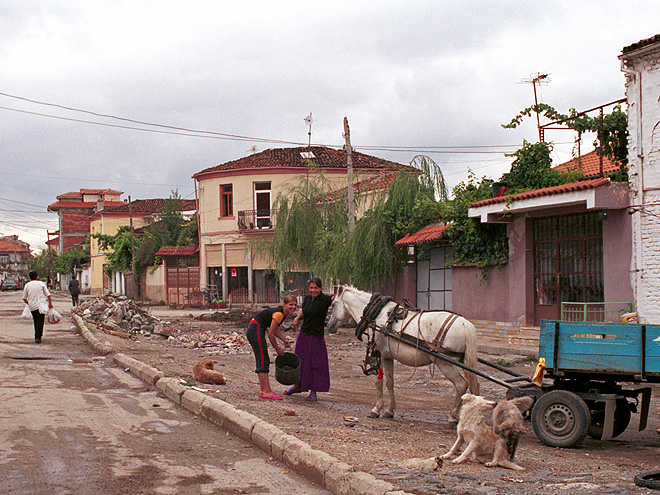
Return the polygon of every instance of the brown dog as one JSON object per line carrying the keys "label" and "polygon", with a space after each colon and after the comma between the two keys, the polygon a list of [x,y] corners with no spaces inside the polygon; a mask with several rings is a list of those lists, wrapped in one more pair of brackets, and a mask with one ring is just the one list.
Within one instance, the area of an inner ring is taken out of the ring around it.
{"label": "brown dog", "polygon": [[[440,458],[447,459],[456,453],[464,443],[468,443],[462,454],[451,462],[456,464],[461,463],[469,458],[474,461],[481,462],[480,457],[492,455],[492,460],[485,464],[489,467],[498,466],[514,470],[525,469],[512,462],[519,438],[524,432],[522,411],[526,411],[533,404],[533,399],[525,397],[503,402],[499,404],[481,397],[470,394],[464,394],[461,398],[461,405],[457,429],[458,437],[451,449]],[[488,426],[485,420],[486,414],[490,415],[492,410],[494,427]]]}
{"label": "brown dog", "polygon": [[496,442],[492,461],[485,464],[489,467],[494,467],[498,466],[510,469],[520,470],[525,469],[513,463],[519,439],[525,431],[523,424],[523,414],[533,406],[534,399],[530,397],[520,397],[514,399],[499,403],[495,408],[493,412],[493,432],[499,436]]}
{"label": "brown dog", "polygon": [[214,369],[214,361],[210,359],[204,359],[196,364],[193,369],[193,378],[201,383],[222,385],[226,383],[224,376],[219,372]]}

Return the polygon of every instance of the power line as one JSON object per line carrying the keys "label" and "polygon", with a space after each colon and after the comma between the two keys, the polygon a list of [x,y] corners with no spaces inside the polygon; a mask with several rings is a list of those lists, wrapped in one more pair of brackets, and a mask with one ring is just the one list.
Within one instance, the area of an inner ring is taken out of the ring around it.
{"label": "power line", "polygon": [[[206,138],[240,141],[258,142],[272,144],[284,144],[298,146],[304,146],[308,143],[264,138],[181,127],[144,121],[91,111],[0,92],[0,96],[40,105],[91,115],[102,118],[112,119],[139,125],[155,127],[167,130],[146,129],[139,127],[120,125],[52,115],[0,106],[4,110],[80,123],[147,132]],[[380,145],[376,146],[354,146],[354,149],[373,151],[406,152],[421,152],[443,154],[487,154],[502,153],[502,151],[495,151],[495,147],[510,150],[518,149],[518,145],[486,145],[413,147]],[[469,150],[483,150],[490,149],[494,151],[468,151]],[[338,148],[337,145],[321,145]]]}

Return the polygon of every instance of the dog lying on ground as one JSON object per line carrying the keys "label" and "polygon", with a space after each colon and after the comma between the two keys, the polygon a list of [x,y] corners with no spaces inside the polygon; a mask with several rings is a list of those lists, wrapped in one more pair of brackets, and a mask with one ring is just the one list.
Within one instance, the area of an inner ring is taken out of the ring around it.
{"label": "dog lying on ground", "polygon": [[[527,397],[518,398],[497,404],[480,396],[469,394],[464,394],[461,399],[461,404],[457,429],[457,440],[448,452],[440,457],[445,460],[456,454],[463,444],[468,444],[461,455],[451,462],[457,464],[469,459],[479,462],[487,455],[493,457],[485,466],[492,467],[498,466],[514,470],[525,469],[513,462],[518,440],[525,431],[523,424],[523,412],[530,408],[534,399]],[[493,427],[488,426],[484,416],[492,414],[493,420]]]}
{"label": "dog lying on ground", "polygon": [[197,381],[202,383],[224,385],[226,381],[223,375],[218,371],[214,370],[214,361],[210,359],[205,359],[198,362],[193,369],[193,378]]}

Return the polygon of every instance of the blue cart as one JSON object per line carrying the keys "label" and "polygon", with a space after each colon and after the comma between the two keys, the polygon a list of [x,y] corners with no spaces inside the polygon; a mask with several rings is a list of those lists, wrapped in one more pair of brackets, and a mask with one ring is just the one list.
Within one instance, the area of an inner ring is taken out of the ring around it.
{"label": "blue cart", "polygon": [[547,445],[555,447],[570,447],[578,444],[588,435],[596,439],[609,440],[623,433],[629,425],[633,412],[640,412],[639,431],[646,429],[652,390],[649,383],[660,383],[660,325],[648,325],[623,323],[572,322],[542,319],[539,346],[539,358],[545,361],[545,375],[541,383],[507,368],[480,358],[480,363],[508,374],[509,378],[498,378],[471,367],[429,347],[426,342],[384,329],[379,330],[386,335],[507,388],[507,398],[530,396],[536,399],[531,414],[533,429],[538,438]]}
{"label": "blue cart", "polygon": [[650,383],[660,383],[660,325],[651,325],[620,323],[574,322],[542,320],[539,347],[539,358],[545,358],[545,379],[541,387],[531,384],[525,384],[512,391],[537,397],[531,413],[532,425],[538,438],[549,446],[568,447],[578,444],[588,435],[594,438],[606,440],[622,434],[629,425],[632,412],[640,412],[639,431],[646,428],[651,396]]}

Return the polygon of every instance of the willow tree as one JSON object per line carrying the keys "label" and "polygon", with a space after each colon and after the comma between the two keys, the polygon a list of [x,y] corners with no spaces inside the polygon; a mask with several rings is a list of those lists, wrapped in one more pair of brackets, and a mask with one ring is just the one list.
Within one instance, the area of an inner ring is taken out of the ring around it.
{"label": "willow tree", "polygon": [[367,288],[382,278],[393,278],[399,263],[405,260],[405,253],[395,248],[394,243],[408,233],[414,232],[428,223],[428,218],[419,215],[421,204],[433,202],[440,198],[445,199],[447,194],[443,176],[436,164],[427,157],[415,157],[411,166],[398,172],[387,188],[378,190],[366,188],[356,191],[355,202],[358,215],[354,232],[349,234],[348,225],[347,188],[336,191],[320,172],[301,177],[276,198],[275,207],[277,218],[275,234],[267,250],[271,261],[281,271],[287,272],[308,270],[321,277],[349,281],[358,287]]}

